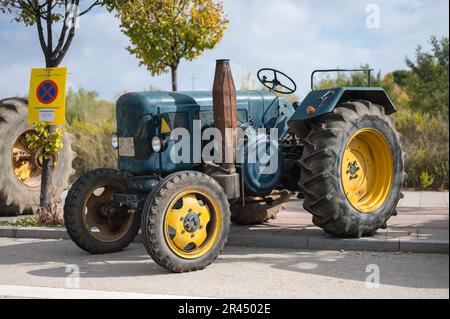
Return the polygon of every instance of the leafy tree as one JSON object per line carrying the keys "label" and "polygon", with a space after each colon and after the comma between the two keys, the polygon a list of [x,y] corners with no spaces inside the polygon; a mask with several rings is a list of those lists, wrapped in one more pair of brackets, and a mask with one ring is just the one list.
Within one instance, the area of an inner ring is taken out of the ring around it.
{"label": "leafy tree", "polygon": [[411,76],[411,72],[406,70],[395,70],[397,71],[393,71],[392,74],[393,75],[395,84],[396,84],[402,87],[406,87],[407,84]]}
{"label": "leafy tree", "polygon": [[221,40],[228,23],[223,11],[223,4],[214,0],[139,0],[121,1],[112,1],[116,9],[116,14],[120,19],[122,32],[130,38],[131,45],[126,49],[140,60],[140,65],[145,65],[153,76],[170,72],[172,76],[172,90],[177,91],[177,70],[181,60],[185,59],[191,61],[199,57],[205,50],[214,48]]}
{"label": "leafy tree", "polygon": [[[27,26],[36,26],[40,45],[45,58],[46,67],[56,67],[61,63],[69,48],[75,35],[76,27],[78,18],[88,12],[96,6],[102,5],[104,1],[99,0],[83,1],[83,3],[90,3],[85,7],[80,7],[80,0],[0,0],[0,12],[12,15],[14,21],[25,24]],[[62,23],[59,35],[55,42],[54,33],[55,23]]]}
{"label": "leafy tree", "polygon": [[[36,26],[40,45],[45,58],[45,65],[47,68],[56,67],[60,64],[68,51],[74,37],[78,18],[88,12],[96,6],[104,4],[102,0],[83,1],[84,4],[88,3],[86,7],[80,8],[80,0],[0,0],[0,12],[6,14],[13,16],[15,22],[22,23],[28,26]],[[52,154],[49,156],[44,157],[41,184],[40,207],[44,214],[52,211],[53,205],[51,196],[52,180]],[[59,136],[58,132],[51,126],[46,126],[47,136]],[[47,143],[52,139],[42,139],[40,145],[44,154],[46,148],[53,146]],[[54,38],[55,32],[55,24],[61,24],[58,38]],[[42,134],[37,132],[35,138],[43,137],[42,126],[36,127]],[[55,156],[59,148],[53,148],[55,155]]]}
{"label": "leafy tree", "polygon": [[407,57],[406,62],[412,74],[408,81],[407,89],[411,96],[411,106],[418,109],[429,113],[440,114],[444,119],[448,120],[449,108],[449,94],[448,79],[449,75],[448,71],[449,67],[449,39],[446,37],[439,39],[435,37],[431,37],[430,43],[432,47],[430,52],[424,52],[421,46],[417,48],[415,56],[415,62]]}

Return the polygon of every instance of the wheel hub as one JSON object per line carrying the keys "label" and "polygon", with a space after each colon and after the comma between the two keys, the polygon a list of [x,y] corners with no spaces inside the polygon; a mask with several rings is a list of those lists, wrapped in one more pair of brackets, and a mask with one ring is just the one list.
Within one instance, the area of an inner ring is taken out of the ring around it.
{"label": "wheel hub", "polygon": [[193,213],[189,213],[184,220],[184,228],[187,232],[192,233],[196,232],[199,229],[200,225],[200,219],[199,214]]}
{"label": "wheel hub", "polygon": [[[13,169],[16,176],[19,181],[26,186],[35,189],[40,187],[43,162],[42,156],[41,156],[39,151],[34,151],[29,148],[29,143],[27,140],[27,134],[34,132],[32,129],[25,131],[18,137],[14,143],[11,155]],[[57,156],[53,156],[52,161],[53,165],[52,168],[53,175],[55,172],[55,164],[58,160]]]}
{"label": "wheel hub", "polygon": [[172,250],[180,257],[190,259],[194,259],[202,256],[207,253],[218,237],[220,224],[220,211],[217,201],[210,193],[200,190],[189,189],[179,193],[170,203],[166,214],[164,227],[165,231],[166,240]]}
{"label": "wheel hub", "polygon": [[359,167],[359,163],[356,161],[352,162],[354,163],[348,163],[348,168],[347,175],[350,175],[350,179],[357,178],[357,173],[360,169]]}
{"label": "wheel hub", "polygon": [[119,193],[123,193],[125,190],[122,185],[110,182],[105,182],[94,187],[90,192],[85,201],[83,210],[84,212],[84,220],[86,228],[90,231],[91,235],[101,242],[114,242],[124,237],[131,227],[134,219],[133,214],[128,214],[128,206],[122,206],[117,202],[113,200],[113,195]]}

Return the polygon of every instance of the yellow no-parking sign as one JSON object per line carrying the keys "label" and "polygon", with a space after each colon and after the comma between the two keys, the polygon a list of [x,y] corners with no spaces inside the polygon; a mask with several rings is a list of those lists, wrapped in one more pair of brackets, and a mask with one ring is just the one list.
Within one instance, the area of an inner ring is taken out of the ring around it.
{"label": "yellow no-parking sign", "polygon": [[29,93],[29,109],[28,122],[30,125],[37,122],[44,122],[51,125],[61,125],[65,124],[65,109],[66,91],[67,67],[61,67],[59,68],[36,68],[31,70],[30,86]]}

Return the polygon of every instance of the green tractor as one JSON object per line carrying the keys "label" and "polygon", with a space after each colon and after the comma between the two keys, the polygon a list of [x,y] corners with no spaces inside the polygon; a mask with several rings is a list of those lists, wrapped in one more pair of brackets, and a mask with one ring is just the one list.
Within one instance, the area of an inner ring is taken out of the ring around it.
{"label": "green tractor", "polygon": [[[258,72],[258,79],[269,90],[240,92],[235,92],[228,61],[218,61],[213,92],[159,92],[126,94],[118,100],[116,108],[118,132],[112,138],[112,143],[119,153],[119,170],[101,169],[90,172],[79,178],[67,194],[64,210],[64,218],[69,235],[78,246],[88,252],[98,254],[117,252],[127,247],[141,230],[142,240],[148,252],[155,262],[172,272],[185,272],[203,269],[216,259],[225,245],[233,216],[243,212],[249,197],[265,202],[274,190],[286,190],[301,194],[304,198],[303,207],[312,214],[314,223],[328,233],[338,237],[358,237],[374,235],[379,228],[385,228],[390,217],[396,215],[396,207],[402,195],[403,163],[399,136],[389,116],[397,110],[383,88],[370,87],[370,69],[368,87],[345,87],[315,90],[312,76],[312,90],[302,103],[291,103],[275,93],[289,94],[296,90],[295,82],[282,72],[272,69],[263,69]],[[203,134],[214,128],[222,133],[228,128],[245,130],[245,137],[204,140],[196,138],[196,130]],[[264,149],[258,155],[276,154],[270,161],[250,161],[245,158],[254,149]],[[226,161],[222,152],[217,151],[221,146],[234,152]],[[205,160],[200,154],[213,154],[216,160]],[[173,132],[181,130],[190,136],[182,138]],[[192,151],[185,154],[180,144],[191,147]],[[275,169],[267,170],[269,162],[276,162]],[[185,161],[173,160],[185,155]],[[238,153],[244,154],[242,162]],[[240,206],[244,209],[229,209]]]}

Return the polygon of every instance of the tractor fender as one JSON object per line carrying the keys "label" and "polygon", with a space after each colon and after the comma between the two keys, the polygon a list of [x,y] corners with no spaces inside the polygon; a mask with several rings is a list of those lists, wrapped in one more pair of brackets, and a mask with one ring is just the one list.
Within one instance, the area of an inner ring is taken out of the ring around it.
{"label": "tractor fender", "polygon": [[332,112],[338,104],[354,100],[365,100],[384,107],[386,115],[389,115],[397,111],[396,107],[383,88],[379,87],[339,87],[329,89],[317,90],[311,91],[296,110],[289,120],[288,122],[291,127],[291,122],[308,120],[328,113]]}

